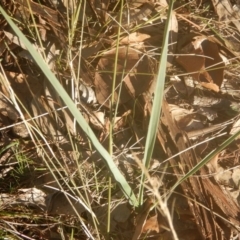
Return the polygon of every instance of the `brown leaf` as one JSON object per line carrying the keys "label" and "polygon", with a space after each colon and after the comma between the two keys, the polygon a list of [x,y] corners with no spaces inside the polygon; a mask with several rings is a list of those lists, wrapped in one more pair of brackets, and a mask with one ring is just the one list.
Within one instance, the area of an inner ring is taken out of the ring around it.
{"label": "brown leaf", "polygon": [[201,40],[199,40],[195,42],[193,41],[191,42],[186,46],[182,49],[181,48],[181,53],[187,54],[179,56],[176,58],[177,62],[185,68],[187,72],[189,72],[193,78],[199,81],[200,72],[204,67],[204,57],[202,57],[203,53],[203,51],[200,44],[198,46],[197,44]]}
{"label": "brown leaf", "polygon": [[207,88],[216,92],[219,92],[219,86],[213,83],[201,82],[201,85],[206,88]]}
{"label": "brown leaf", "polygon": [[[141,53],[141,52],[132,48],[124,47],[120,47],[118,53],[118,58],[117,67],[116,86],[114,96],[114,100],[116,104],[119,97],[119,103],[122,104],[127,102],[132,98],[136,97],[141,94],[145,91],[149,89],[150,84],[152,80],[149,64],[149,58]],[[115,48],[105,53],[98,63],[97,70],[94,83],[96,92],[96,97],[99,103],[109,107],[109,102],[112,92],[113,77],[115,57],[116,53],[116,48]],[[122,89],[119,87],[122,83]]]}
{"label": "brown leaf", "polygon": [[104,129],[105,121],[104,116],[105,116],[104,112],[102,112],[92,111],[92,115],[89,115],[89,119],[92,127],[95,129],[99,130],[103,130]]}
{"label": "brown leaf", "polygon": [[[150,38],[151,36],[148,34],[141,33],[135,32],[133,33],[132,33],[125,37],[120,41],[121,44],[125,44],[125,45],[133,43],[139,43],[145,41],[145,40]],[[115,42],[112,44],[116,44],[116,40]]]}
{"label": "brown leaf", "polygon": [[218,14],[219,18],[220,21],[224,21],[227,23],[229,19],[234,25],[235,25],[238,30],[239,32],[240,30],[239,16],[240,17],[239,11],[235,11],[233,8],[231,3],[230,0],[220,0],[222,1],[216,0],[212,0],[213,5],[217,14]]}
{"label": "brown leaf", "polygon": [[205,59],[205,69],[206,69],[213,80],[213,81],[217,86],[221,87],[222,82],[223,80],[224,64],[219,54],[219,50],[217,44],[211,41],[207,40],[206,40],[202,42],[202,46],[203,50],[205,56],[207,56]]}
{"label": "brown leaf", "polygon": [[152,205],[152,201],[149,199],[143,204],[143,208],[141,212],[137,217],[137,223],[133,238],[131,239],[133,240],[137,240],[140,236],[142,233],[144,225],[145,225],[146,219],[149,213],[150,209]]}
{"label": "brown leaf", "polygon": [[[240,119],[239,119],[235,121],[231,129],[230,134],[232,135],[237,133],[240,129]],[[239,138],[240,136],[236,137]]]}
{"label": "brown leaf", "polygon": [[[11,44],[12,43],[13,43],[17,45],[18,46],[19,46],[25,50],[27,50],[28,54],[25,53],[23,54],[18,55],[24,57],[27,59],[31,59],[32,62],[33,60],[26,47],[22,41],[16,34],[5,31],[4,32],[5,36],[7,37]],[[41,54],[41,53],[46,49],[39,46],[35,43],[33,43],[32,46],[35,50]]]}
{"label": "brown leaf", "polygon": [[[38,92],[42,89],[42,80],[37,78],[36,76],[29,75],[19,74],[12,72],[5,72],[7,78],[9,83],[10,83],[12,88],[13,88],[14,92],[20,101],[24,106],[27,106],[34,96],[36,96]],[[10,97],[7,88],[4,83],[0,85],[1,92],[8,97]]]}
{"label": "brown leaf", "polygon": [[178,35],[178,22],[177,20],[175,11],[172,11],[170,22],[169,40],[168,55],[167,59],[168,67],[172,66],[172,64],[175,52],[176,52],[176,48]]}
{"label": "brown leaf", "polygon": [[159,233],[159,226],[157,216],[157,214],[153,216],[148,219],[145,223],[142,230],[142,233],[150,232],[154,231],[158,233]]}
{"label": "brown leaf", "polygon": [[5,31],[3,31],[5,35],[10,41],[10,42],[15,44],[26,50],[27,49],[24,44],[18,36],[12,33]]}
{"label": "brown leaf", "polygon": [[[24,0],[16,0],[17,3],[21,5],[26,9],[24,10],[30,11],[31,8],[32,13],[38,15],[42,17],[43,17],[48,20],[53,24],[59,26],[60,26],[58,18],[58,14],[57,11],[54,10],[42,4],[41,4],[31,1],[28,2]],[[30,9],[29,9],[29,5],[30,5]]]}
{"label": "brown leaf", "polygon": [[200,81],[203,86],[214,91],[218,92],[223,80],[224,64],[221,57],[220,57],[217,44],[209,40],[203,36],[193,37],[191,42],[186,45],[185,47],[181,49],[181,53],[184,53],[184,55],[179,56],[176,58],[177,62],[185,68],[187,72],[191,74],[192,77],[198,81]]}
{"label": "brown leaf", "polygon": [[212,158],[206,165],[208,168],[210,173],[214,173],[217,172],[218,166],[219,154],[218,154]]}
{"label": "brown leaf", "polygon": [[114,126],[114,130],[119,130],[124,127],[125,127],[128,121],[127,120],[128,116],[133,113],[131,112],[133,111],[129,110],[127,111],[120,117],[116,117],[115,120]]}

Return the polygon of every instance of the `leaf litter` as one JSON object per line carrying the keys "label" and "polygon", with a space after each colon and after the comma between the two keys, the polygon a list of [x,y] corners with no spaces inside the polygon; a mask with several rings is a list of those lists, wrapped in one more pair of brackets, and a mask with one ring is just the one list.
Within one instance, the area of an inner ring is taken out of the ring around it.
{"label": "leaf litter", "polygon": [[[20,225],[28,224],[29,231],[25,235],[35,238],[50,239],[50,234],[61,240],[61,235],[55,227],[62,224],[49,217],[58,215],[68,226],[63,231],[65,236],[70,236],[70,228],[76,228],[78,214],[82,216],[87,224],[85,230],[75,232],[75,239],[94,239],[86,232],[88,227],[97,240],[99,234],[94,225],[100,223],[99,230],[103,240],[106,233],[108,219],[107,212],[111,207],[110,234],[116,239],[173,239],[163,212],[154,205],[154,194],[151,187],[146,195],[147,200],[142,210],[138,211],[122,200],[122,193],[117,188],[112,194],[113,205],[108,206],[106,184],[109,173],[101,159],[89,146],[88,140],[64,106],[62,102],[32,60],[25,47],[1,18],[2,27],[0,47],[1,59],[1,97],[0,101],[1,139],[1,146],[7,149],[0,155],[1,207],[5,212],[15,210],[19,212],[17,219]],[[117,107],[114,131],[114,157],[118,166],[133,188],[137,190],[140,167],[137,163],[142,156],[149,116],[151,115],[152,93],[155,86],[155,77],[162,39],[167,3],[151,1],[124,1],[123,18],[121,22],[119,1],[87,1],[81,4],[76,28],[72,39],[72,45],[68,46],[66,30],[68,26],[65,18],[68,6],[71,14],[75,12],[76,6],[69,6],[67,1],[46,1],[42,3],[30,1],[28,6],[25,1],[18,0],[14,3],[3,2],[4,6],[40,53],[46,56],[49,67],[72,97],[102,143],[106,148],[109,137],[109,111],[115,58],[117,59],[116,88],[114,92],[114,103]],[[168,62],[168,86],[165,93],[154,158],[159,163],[149,171],[150,176],[161,176],[160,184],[156,184],[160,194],[164,194],[172,185],[198,163],[208,153],[239,129],[239,93],[240,89],[239,50],[239,23],[236,19],[239,14],[238,1],[233,5],[229,0],[218,2],[214,1],[193,1],[185,6],[184,1],[175,2],[175,10],[172,15]],[[239,235],[239,204],[239,138],[182,184],[170,198],[168,204],[172,211],[173,224],[180,239],[233,239]],[[31,221],[23,216],[35,212],[39,215],[39,208],[43,216],[36,218],[39,230],[31,226]],[[39,40],[33,33],[31,14],[34,16],[40,36]],[[196,9],[205,20],[209,20],[208,24],[189,13],[189,9],[195,13]],[[121,28],[120,45],[116,47],[118,26]],[[8,229],[6,222],[0,221],[1,227]],[[16,228],[15,235],[20,236],[21,232],[20,228]],[[16,170],[21,183],[13,177]],[[42,227],[40,221],[45,221],[49,226]],[[17,145],[9,145],[16,140],[21,142]],[[164,165],[164,159],[170,158],[169,163]],[[12,218],[2,215],[9,222]],[[40,150],[34,143],[43,146]],[[231,37],[226,37],[227,30]],[[209,13],[203,10],[209,8]],[[84,29],[81,33],[81,23]]]}

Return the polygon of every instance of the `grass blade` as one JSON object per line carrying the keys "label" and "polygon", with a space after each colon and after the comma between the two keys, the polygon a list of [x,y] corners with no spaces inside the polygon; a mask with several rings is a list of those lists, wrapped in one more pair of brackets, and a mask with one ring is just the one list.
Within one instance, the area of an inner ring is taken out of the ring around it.
{"label": "grass blade", "polygon": [[[169,37],[169,31],[170,27],[171,15],[173,7],[174,0],[171,0],[170,4],[169,5],[168,14],[164,31],[162,50],[159,63],[159,68],[157,76],[157,82],[155,91],[153,104],[152,111],[148,128],[148,132],[145,146],[145,150],[143,162],[145,169],[148,169],[152,155],[155,143],[157,131],[157,129],[159,122],[161,110],[162,101],[164,92],[165,79],[167,62],[168,43]],[[143,202],[143,195],[145,175],[144,171],[142,171],[140,187],[139,194],[139,200],[140,206]]]}
{"label": "grass blade", "polygon": [[92,142],[97,151],[100,153],[105,160],[116,181],[119,185],[124,194],[130,201],[133,206],[138,206],[138,202],[131,188],[124,177],[120,172],[114,162],[112,158],[106,150],[101,144],[96,137],[92,130],[87,123],[68,94],[59,82],[55,76],[50,70],[48,66],[39,53],[34,49],[32,45],[15,24],[0,5],[0,11],[17,36],[19,37],[26,47],[37,64],[45,75],[46,77],[53,86],[55,90],[59,95],[69,109],[69,110],[76,119],[76,120],[83,130],[87,135]]}

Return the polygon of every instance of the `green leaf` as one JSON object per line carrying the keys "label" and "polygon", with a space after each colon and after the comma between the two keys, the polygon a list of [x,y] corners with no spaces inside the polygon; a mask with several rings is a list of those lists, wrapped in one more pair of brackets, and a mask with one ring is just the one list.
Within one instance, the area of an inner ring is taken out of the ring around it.
{"label": "green leaf", "polygon": [[128,183],[115,164],[112,158],[106,150],[101,144],[96,137],[92,130],[87,123],[82,115],[79,111],[74,103],[53,73],[50,70],[48,66],[39,53],[34,49],[32,45],[15,24],[3,9],[0,5],[0,11],[17,36],[19,37],[29,51],[33,58],[54,88],[69,109],[69,110],[76,119],[76,120],[80,126],[87,135],[96,149],[101,155],[105,160],[106,163],[114,178],[120,187],[124,194],[130,201],[130,203],[136,207],[138,206],[138,202],[131,188]]}
{"label": "green leaf", "polygon": [[[169,33],[171,17],[173,6],[174,0],[171,0],[168,10],[168,14],[164,31],[162,50],[159,63],[159,68],[157,76],[157,82],[155,91],[153,104],[152,111],[148,128],[148,132],[145,146],[145,150],[143,162],[145,169],[148,169],[152,155],[156,139],[158,125],[159,123],[162,103],[164,92],[165,78],[166,74],[167,58],[168,47]],[[143,202],[143,193],[144,187],[145,175],[144,171],[142,171],[141,180],[141,184],[139,194],[139,200],[140,206]]]}

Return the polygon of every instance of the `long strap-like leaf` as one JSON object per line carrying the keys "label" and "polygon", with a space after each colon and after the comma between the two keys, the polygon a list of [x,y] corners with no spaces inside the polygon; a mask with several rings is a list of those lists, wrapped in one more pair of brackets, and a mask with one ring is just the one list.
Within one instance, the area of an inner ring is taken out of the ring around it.
{"label": "long strap-like leaf", "polygon": [[[145,169],[148,169],[152,155],[156,139],[157,131],[158,124],[159,124],[161,108],[163,97],[164,91],[165,79],[167,63],[167,57],[168,47],[169,33],[171,18],[174,0],[171,0],[170,4],[169,5],[168,14],[165,27],[163,39],[162,50],[159,63],[159,68],[157,76],[157,81],[156,88],[154,94],[154,99],[153,104],[152,111],[148,128],[148,132],[145,146],[145,150],[143,162]],[[141,205],[143,202],[143,194],[145,175],[144,171],[142,171],[141,181],[139,195],[139,201]]]}
{"label": "long strap-like leaf", "polygon": [[92,130],[87,123],[82,115],[79,111],[74,103],[65,90],[59,82],[53,73],[52,73],[40,54],[34,49],[32,45],[19,29],[10,18],[0,5],[0,11],[8,23],[16,34],[21,40],[29,51],[33,58],[54,88],[69,109],[72,114],[76,119],[76,120],[83,130],[87,135],[96,149],[102,156],[105,160],[115,179],[121,188],[125,196],[130,200],[131,204],[136,207],[138,206],[138,202],[131,188],[128,183],[115,164],[112,158],[106,150],[101,144],[96,137]]}

